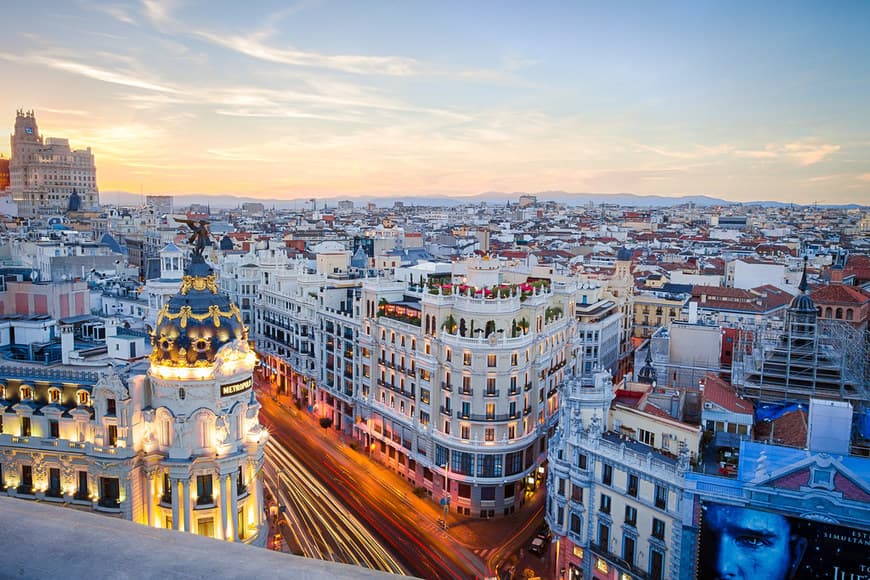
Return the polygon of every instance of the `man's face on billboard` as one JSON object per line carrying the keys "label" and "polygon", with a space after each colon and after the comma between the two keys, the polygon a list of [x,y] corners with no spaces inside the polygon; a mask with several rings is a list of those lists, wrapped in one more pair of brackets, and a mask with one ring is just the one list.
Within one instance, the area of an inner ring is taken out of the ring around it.
{"label": "man's face on billboard", "polygon": [[702,526],[706,535],[702,541],[711,544],[701,548],[706,556],[701,564],[702,576],[725,580],[784,580],[790,578],[798,566],[806,544],[805,539],[792,537],[790,524],[786,518],[777,514],[730,506],[707,504]]}

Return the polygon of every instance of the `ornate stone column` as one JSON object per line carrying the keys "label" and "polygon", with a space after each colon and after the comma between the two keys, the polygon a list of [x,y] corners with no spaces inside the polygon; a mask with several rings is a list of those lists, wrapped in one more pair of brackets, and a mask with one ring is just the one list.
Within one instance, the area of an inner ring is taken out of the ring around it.
{"label": "ornate stone column", "polygon": [[[230,511],[230,520],[232,524],[233,533],[232,537],[232,541],[237,542],[239,541],[238,506],[238,496],[237,481],[235,477],[230,477],[229,485],[230,487],[229,507]],[[244,525],[244,516],[243,518],[242,525]]]}
{"label": "ornate stone column", "polygon": [[182,481],[183,491],[184,519],[184,530],[188,532],[194,532],[192,524],[192,516],[191,493],[190,487],[191,483],[189,478]]}
{"label": "ornate stone column", "polygon": [[220,507],[221,518],[220,539],[227,539],[227,527],[228,515],[227,513],[230,506],[229,489],[229,476],[219,475],[220,480]]}
{"label": "ornate stone column", "polygon": [[172,525],[174,530],[180,530],[180,496],[181,492],[180,487],[180,480],[174,479],[170,479],[170,484],[172,488]]}

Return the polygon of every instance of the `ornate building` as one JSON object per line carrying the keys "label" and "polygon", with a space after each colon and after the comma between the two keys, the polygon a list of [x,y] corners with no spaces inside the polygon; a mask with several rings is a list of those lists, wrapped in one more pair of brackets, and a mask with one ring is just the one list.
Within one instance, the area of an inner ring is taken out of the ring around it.
{"label": "ornate building", "polygon": [[3,366],[0,372],[0,485],[8,495],[91,508],[116,514],[144,525],[181,530],[215,538],[257,544],[265,543],[262,484],[259,477],[267,433],[258,422],[259,405],[253,395],[252,378],[255,361],[237,306],[217,290],[215,275],[196,250],[184,274],[179,291],[159,310],[149,361],[100,372],[36,365]]}
{"label": "ornate building", "polygon": [[99,211],[99,193],[97,187],[94,157],[90,149],[72,150],[67,139],[43,138],[40,134],[33,111],[19,111],[16,116],[15,131],[11,138],[12,155],[9,164],[10,188],[21,217],[33,217],[41,215],[62,213],[68,211]]}

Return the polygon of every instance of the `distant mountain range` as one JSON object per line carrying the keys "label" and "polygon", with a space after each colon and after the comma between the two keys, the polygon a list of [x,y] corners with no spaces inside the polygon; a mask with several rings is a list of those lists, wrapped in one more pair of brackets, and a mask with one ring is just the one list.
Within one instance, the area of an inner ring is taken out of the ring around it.
{"label": "distant mountain range", "polygon": [[[627,193],[608,194],[602,193],[572,193],[561,191],[546,191],[537,193],[517,192],[486,192],[469,196],[414,196],[410,195],[382,196],[363,196],[353,195],[315,196],[318,207],[328,206],[334,208],[338,201],[352,199],[358,207],[370,202],[380,206],[392,206],[397,200],[407,205],[452,206],[485,202],[494,204],[517,203],[521,195],[535,195],[540,202],[552,201],[577,206],[591,204],[598,205],[603,203],[639,207],[668,207],[692,203],[697,206],[706,207],[714,206],[747,205],[767,207],[785,207],[793,204],[773,201],[763,201],[748,203],[735,202],[703,195],[680,196],[642,195]],[[174,196],[174,207],[182,208],[194,203],[207,204],[217,209],[235,208],[246,202],[262,203],[268,208],[288,209],[301,208],[309,202],[309,198],[281,199],[226,195],[186,194]],[[103,191],[100,195],[102,204],[134,205],[143,204],[144,195],[120,191]],[[819,207],[862,208],[861,204],[826,204]]]}

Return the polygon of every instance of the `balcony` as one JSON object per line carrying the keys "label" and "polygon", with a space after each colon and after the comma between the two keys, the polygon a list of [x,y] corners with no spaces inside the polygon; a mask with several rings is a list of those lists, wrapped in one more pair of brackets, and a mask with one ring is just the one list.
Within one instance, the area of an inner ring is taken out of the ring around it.
{"label": "balcony", "polygon": [[481,422],[499,422],[511,420],[511,416],[507,413],[499,414],[482,414],[464,413],[461,411],[457,411],[456,418],[466,420]]}
{"label": "balcony", "polygon": [[448,407],[441,406],[440,409],[441,414],[445,415],[450,416],[452,412],[450,408]]}
{"label": "balcony", "polygon": [[453,391],[452,385],[448,383],[442,381],[441,386],[442,391],[451,392]]}
{"label": "balcony", "polygon": [[500,394],[500,390],[496,389],[492,390],[488,390],[484,391],[484,397],[498,397]]}
{"label": "balcony", "polygon": [[459,394],[467,396],[473,396],[473,389],[471,388],[464,388],[460,389]]}

